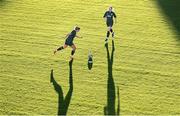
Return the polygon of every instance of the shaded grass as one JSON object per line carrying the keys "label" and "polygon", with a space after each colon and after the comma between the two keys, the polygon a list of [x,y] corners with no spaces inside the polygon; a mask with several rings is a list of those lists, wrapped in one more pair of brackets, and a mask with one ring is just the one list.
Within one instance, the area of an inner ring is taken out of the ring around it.
{"label": "shaded grass", "polygon": [[180,41],[180,1],[178,0],[157,0],[157,2],[161,10],[165,15],[167,17],[167,21],[168,19],[174,27],[174,29],[177,34],[177,40]]}

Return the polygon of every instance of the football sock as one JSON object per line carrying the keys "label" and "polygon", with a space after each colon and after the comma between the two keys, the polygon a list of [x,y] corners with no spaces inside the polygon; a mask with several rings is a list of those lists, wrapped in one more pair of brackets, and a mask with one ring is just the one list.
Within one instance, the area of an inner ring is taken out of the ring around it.
{"label": "football sock", "polygon": [[76,50],[72,50],[71,53],[71,55],[74,55],[75,51]]}
{"label": "football sock", "polygon": [[64,49],[64,47],[62,46],[58,48],[57,51]]}
{"label": "football sock", "polygon": [[110,33],[111,32],[107,31],[107,39],[109,37]]}

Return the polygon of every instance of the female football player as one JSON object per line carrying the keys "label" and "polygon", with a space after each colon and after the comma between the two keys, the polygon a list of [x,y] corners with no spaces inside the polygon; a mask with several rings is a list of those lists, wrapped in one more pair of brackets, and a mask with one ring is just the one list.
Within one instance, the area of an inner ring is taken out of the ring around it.
{"label": "female football player", "polygon": [[61,46],[55,50],[54,49],[54,54],[56,54],[56,52],[64,49],[68,47],[69,45],[72,49],[71,53],[71,57],[72,59],[75,52],[76,48],[76,47],[74,43],[73,42],[73,41],[75,37],[79,38],[83,38],[81,37],[76,35],[78,31],[79,33],[80,29],[79,27],[75,27],[73,31],[70,33],[66,35],[66,37],[65,44],[62,46]]}
{"label": "female football player", "polygon": [[106,11],[103,17],[106,21],[106,24],[108,28],[107,31],[107,36],[105,40],[107,42],[111,31],[112,35],[113,39],[114,37],[114,32],[112,28],[113,26],[113,16],[115,19],[115,23],[116,21],[116,16],[115,12],[112,11],[113,7],[112,9],[112,6],[110,6],[108,11]]}

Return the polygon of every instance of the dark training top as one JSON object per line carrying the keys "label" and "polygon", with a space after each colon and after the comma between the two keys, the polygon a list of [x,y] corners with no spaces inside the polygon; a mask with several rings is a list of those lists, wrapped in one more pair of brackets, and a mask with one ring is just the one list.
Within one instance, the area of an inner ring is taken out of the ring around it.
{"label": "dark training top", "polygon": [[72,43],[76,35],[76,31],[74,29],[69,35],[66,40],[66,42]]}
{"label": "dark training top", "polygon": [[111,11],[106,11],[103,17],[105,18],[106,17],[107,18],[107,22],[112,22],[113,21],[113,17],[117,18],[116,17],[116,15],[113,11],[109,12]]}

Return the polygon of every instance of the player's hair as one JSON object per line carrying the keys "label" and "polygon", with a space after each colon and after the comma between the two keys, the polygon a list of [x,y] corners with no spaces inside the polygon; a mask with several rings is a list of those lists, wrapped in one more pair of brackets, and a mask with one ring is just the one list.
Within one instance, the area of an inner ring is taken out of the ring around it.
{"label": "player's hair", "polygon": [[76,25],[75,30],[80,30],[80,27],[77,27]]}
{"label": "player's hair", "polygon": [[109,5],[108,10],[111,9],[113,11],[114,10],[112,6],[110,6]]}

